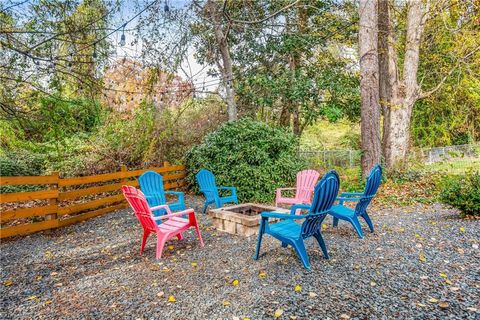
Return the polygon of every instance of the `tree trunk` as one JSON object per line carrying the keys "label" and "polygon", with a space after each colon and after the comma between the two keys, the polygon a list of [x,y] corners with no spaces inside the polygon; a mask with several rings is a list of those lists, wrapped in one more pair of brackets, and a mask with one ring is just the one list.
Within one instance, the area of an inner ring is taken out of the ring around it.
{"label": "tree trunk", "polygon": [[228,120],[233,121],[237,119],[237,108],[235,100],[235,94],[233,84],[233,76],[232,61],[226,34],[224,33],[222,24],[223,14],[220,2],[212,0],[208,0],[204,7],[208,16],[214,24],[214,33],[219,52],[222,59],[222,63],[219,67],[225,89],[225,98],[227,105]]}
{"label": "tree trunk", "polygon": [[362,158],[362,171],[364,178],[373,166],[380,162],[381,156],[380,129],[379,79],[378,76],[379,71],[378,56],[378,51],[377,0],[361,0],[359,7],[360,18],[359,39],[360,69],[361,77],[360,81],[361,101],[361,136]]}
{"label": "tree trunk", "polygon": [[393,44],[392,27],[392,22],[389,12],[388,1],[379,1],[379,19],[378,24],[381,31],[379,38],[379,47],[380,57],[379,61],[380,79],[380,94],[384,115],[382,148],[386,166],[391,168],[405,161],[407,156],[410,142],[410,126],[413,107],[419,96],[420,91],[417,80],[417,74],[419,62],[419,52],[421,36],[428,10],[424,12],[421,0],[408,0],[407,25],[407,30],[403,71],[403,78],[399,80],[397,59]]}

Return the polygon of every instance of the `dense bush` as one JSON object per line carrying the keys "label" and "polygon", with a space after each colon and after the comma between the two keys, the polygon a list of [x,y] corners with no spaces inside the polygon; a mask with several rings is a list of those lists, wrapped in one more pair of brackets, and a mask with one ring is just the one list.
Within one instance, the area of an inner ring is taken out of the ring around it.
{"label": "dense bush", "polygon": [[186,162],[188,173],[187,178],[190,184],[196,186],[195,175],[200,169],[205,168],[211,171],[216,175],[217,185],[236,186],[240,202],[245,202],[251,201],[268,203],[273,201],[276,187],[286,187],[294,181],[297,172],[305,167],[305,162],[297,156],[298,141],[293,134],[278,128],[271,127],[267,124],[246,119],[236,121],[225,124],[216,131],[206,136],[203,143],[191,149],[186,156]]}
{"label": "dense bush", "polygon": [[463,215],[475,215],[480,216],[480,172],[468,173],[464,175],[452,176],[447,176],[442,180],[442,184],[440,196],[441,201],[447,204],[449,204],[461,210]]}

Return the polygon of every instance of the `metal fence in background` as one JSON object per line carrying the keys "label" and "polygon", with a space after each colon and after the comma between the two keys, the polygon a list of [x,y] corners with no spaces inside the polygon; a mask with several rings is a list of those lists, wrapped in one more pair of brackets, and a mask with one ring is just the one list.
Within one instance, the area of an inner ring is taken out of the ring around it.
{"label": "metal fence in background", "polygon": [[[457,145],[442,147],[415,149],[411,150],[410,155],[411,162],[417,164],[424,164],[427,170],[433,168],[450,172],[463,172],[471,168],[480,170],[480,143],[472,143],[474,144]],[[334,167],[352,168],[360,166],[361,162],[361,151],[357,150],[320,150],[316,151],[308,150],[300,150],[298,155],[308,161],[309,165],[315,168],[319,168],[326,169]]]}

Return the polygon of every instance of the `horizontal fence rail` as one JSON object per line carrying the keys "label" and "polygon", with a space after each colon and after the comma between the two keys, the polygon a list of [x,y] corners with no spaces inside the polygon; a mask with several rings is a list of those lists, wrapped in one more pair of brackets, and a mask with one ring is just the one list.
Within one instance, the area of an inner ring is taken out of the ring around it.
{"label": "horizontal fence rail", "polygon": [[0,187],[13,186],[41,186],[45,190],[5,193],[0,193],[0,204],[3,208],[0,212],[0,238],[29,234],[34,232],[66,226],[91,218],[127,207],[127,203],[120,191],[122,185],[129,185],[138,187],[139,183],[136,178],[146,171],[150,170],[162,174],[166,190],[185,186],[185,167],[181,165],[171,165],[167,162],[161,167],[129,171],[124,165],[119,172],[87,176],[62,178],[55,172],[48,176],[0,176]]}

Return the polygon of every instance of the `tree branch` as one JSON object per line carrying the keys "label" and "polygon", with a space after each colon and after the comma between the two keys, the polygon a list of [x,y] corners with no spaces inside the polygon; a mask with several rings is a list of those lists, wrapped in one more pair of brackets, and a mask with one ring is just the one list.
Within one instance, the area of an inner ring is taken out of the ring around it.
{"label": "tree branch", "polygon": [[464,61],[475,53],[480,50],[480,46],[477,46],[476,48],[460,59],[457,62],[449,71],[440,81],[435,87],[427,91],[426,92],[420,89],[420,93],[419,94],[418,99],[423,99],[428,97],[433,94],[441,88],[445,82],[458,68]]}

